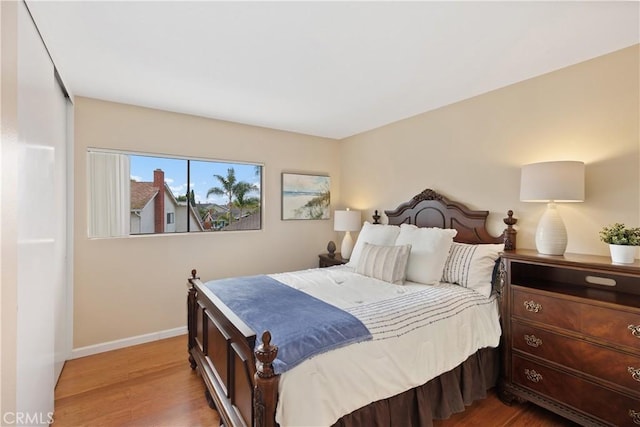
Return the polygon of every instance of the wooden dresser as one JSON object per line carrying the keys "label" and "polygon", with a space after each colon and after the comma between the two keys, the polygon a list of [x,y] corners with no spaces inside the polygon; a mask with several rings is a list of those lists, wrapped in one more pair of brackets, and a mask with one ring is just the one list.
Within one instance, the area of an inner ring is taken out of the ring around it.
{"label": "wooden dresser", "polygon": [[503,350],[502,378],[500,382],[500,394],[503,400],[524,399],[557,413],[582,425],[640,426],[640,263],[613,265],[609,257],[579,255],[545,256],[533,251],[519,250],[504,253],[502,298]]}

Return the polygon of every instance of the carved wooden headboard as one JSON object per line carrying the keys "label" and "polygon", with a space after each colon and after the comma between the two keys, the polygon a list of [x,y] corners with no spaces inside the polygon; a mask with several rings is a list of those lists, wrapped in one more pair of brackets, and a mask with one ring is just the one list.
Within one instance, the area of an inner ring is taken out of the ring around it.
{"label": "carved wooden headboard", "polygon": [[421,227],[429,227],[450,228],[458,230],[458,235],[453,239],[457,242],[474,244],[483,243],[505,243],[505,250],[516,250],[516,230],[512,227],[518,220],[513,218],[513,212],[509,210],[504,221],[507,227],[500,236],[493,236],[486,230],[486,222],[489,212],[485,211],[471,210],[461,203],[451,201],[442,195],[430,189],[426,189],[409,201],[402,204],[395,209],[385,211],[390,225],[411,224]]}

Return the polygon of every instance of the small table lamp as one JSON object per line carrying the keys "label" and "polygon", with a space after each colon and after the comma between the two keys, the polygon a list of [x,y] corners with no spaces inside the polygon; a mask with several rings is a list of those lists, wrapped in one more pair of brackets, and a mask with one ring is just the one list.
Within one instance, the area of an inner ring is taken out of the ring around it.
{"label": "small table lamp", "polygon": [[344,231],[346,232],[341,245],[341,255],[343,259],[349,259],[353,250],[354,242],[349,232],[359,230],[361,227],[361,216],[360,211],[353,211],[348,209],[346,210],[336,210],[334,213],[334,231]]}
{"label": "small table lamp", "polygon": [[567,235],[566,228],[556,208],[555,202],[584,202],[584,176],[585,166],[583,162],[575,161],[555,161],[529,164],[522,167],[521,176],[520,200],[527,202],[547,202],[547,208],[540,220],[537,227],[535,240],[538,253],[552,255],[563,255],[567,245]]}

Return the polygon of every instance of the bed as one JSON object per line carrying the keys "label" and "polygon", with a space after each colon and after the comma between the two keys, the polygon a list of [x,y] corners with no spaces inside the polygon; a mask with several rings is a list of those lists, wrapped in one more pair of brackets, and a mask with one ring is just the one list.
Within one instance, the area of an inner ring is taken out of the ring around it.
{"label": "bed", "polygon": [[[261,288],[261,298],[292,288],[339,308],[364,324],[370,336],[352,337],[349,345],[331,343],[331,351],[319,350],[299,362],[281,361],[295,352],[288,347],[279,348],[268,326],[255,332],[248,324],[255,324],[255,316],[269,318],[273,313],[260,312],[260,304],[244,304],[227,299],[224,289],[242,289],[239,285],[225,286],[230,279],[202,282],[194,269],[188,281],[188,349],[191,368],[197,370],[205,383],[207,400],[220,414],[221,424],[229,426],[322,425],[349,426],[431,425],[432,420],[446,418],[486,395],[486,391],[496,384],[499,368],[499,290],[492,285],[499,282],[497,250],[514,250],[516,245],[515,221],[510,210],[504,221],[508,228],[499,236],[492,236],[486,229],[487,211],[475,211],[428,188],[394,210],[385,211],[389,224],[378,224],[377,211],[373,223],[365,222],[348,265],[335,267],[269,275],[265,280],[276,282]],[[446,252],[442,277],[458,274],[456,267],[461,259],[471,259],[470,253],[482,253],[474,258],[486,270],[489,253],[493,254],[490,277],[478,287],[470,281],[462,286],[441,281],[439,271],[437,282],[425,282],[424,269],[416,270],[418,249],[422,243],[412,239],[436,232],[439,240],[446,234],[453,242]],[[407,314],[411,322],[396,327],[394,311]],[[391,267],[382,269],[364,260],[378,260],[381,252]],[[440,300],[451,300],[457,304],[455,309],[440,309]],[[383,244],[389,233],[397,233],[391,246]],[[398,284],[391,283],[399,273],[402,269],[406,274]],[[396,304],[416,304],[410,308],[396,309]],[[254,311],[254,318],[247,317],[247,305]],[[414,246],[400,244],[402,237]],[[365,297],[357,293],[366,288]]]}

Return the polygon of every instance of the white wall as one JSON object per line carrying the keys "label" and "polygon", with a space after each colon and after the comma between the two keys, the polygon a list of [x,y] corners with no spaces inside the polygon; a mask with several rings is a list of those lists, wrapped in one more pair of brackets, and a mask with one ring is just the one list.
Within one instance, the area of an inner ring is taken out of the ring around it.
{"label": "white wall", "polygon": [[154,216],[155,218],[154,203],[152,199],[149,203],[147,203],[140,213],[140,233],[155,233],[155,227]]}
{"label": "white wall", "polygon": [[[163,219],[164,227],[165,232],[175,232],[176,228],[176,225],[178,214],[176,214],[176,208],[174,204],[174,201],[165,189],[164,215]],[[167,224],[167,213],[174,213],[174,224]],[[184,225],[185,223],[184,229],[186,229],[186,215],[184,215]]]}

